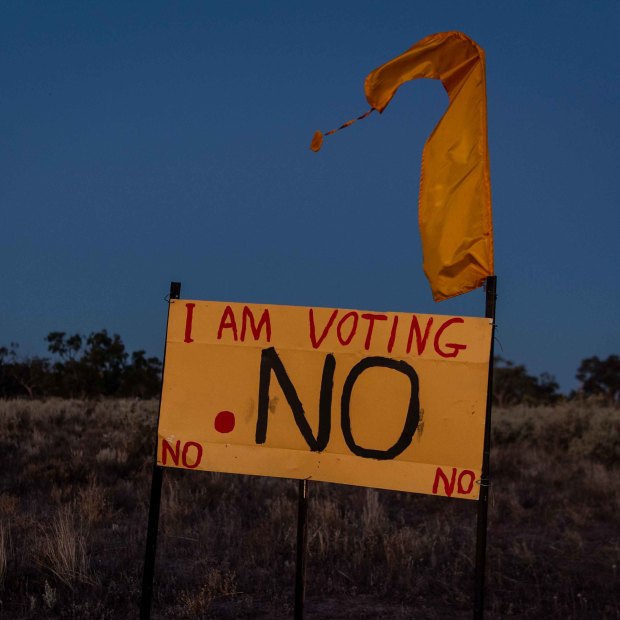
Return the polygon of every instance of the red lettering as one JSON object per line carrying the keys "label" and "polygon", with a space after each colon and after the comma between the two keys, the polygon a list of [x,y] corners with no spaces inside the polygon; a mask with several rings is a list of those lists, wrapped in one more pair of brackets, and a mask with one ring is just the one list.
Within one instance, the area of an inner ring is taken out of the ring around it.
{"label": "red lettering", "polygon": [[433,494],[437,494],[440,480],[443,482],[444,490],[445,494],[449,497],[451,497],[453,493],[456,480],[456,468],[452,468],[451,480],[449,482],[446,475],[442,469],[438,466],[436,473],[432,491]]}
{"label": "red lettering", "polygon": [[420,355],[424,352],[432,324],[433,324],[433,319],[431,316],[428,320],[423,335],[422,334],[417,316],[413,315],[412,317],[407,344],[407,353],[411,353],[411,350],[414,332],[415,332],[417,349],[418,355]]}
{"label": "red lettering", "polygon": [[317,342],[316,335],[316,330],[315,326],[313,309],[311,307],[309,311],[310,337],[313,348],[316,349],[318,348],[326,337],[337,315],[338,311],[337,309],[334,309],[320,337]]}
{"label": "red lettering", "polygon": [[398,323],[398,315],[394,315],[393,319],[393,323],[391,331],[390,338],[388,344],[388,352],[390,353],[392,352],[395,340]]}
{"label": "red lettering", "polygon": [[434,347],[436,352],[441,356],[445,358],[452,358],[457,357],[460,351],[466,349],[468,345],[452,343],[446,343],[445,347],[452,350],[448,352],[440,348],[439,340],[446,328],[453,324],[460,323],[464,323],[464,319],[457,317],[445,321],[436,332],[434,340]]}
{"label": "red lettering", "polygon": [[[473,487],[475,480],[475,475],[473,471],[469,470],[463,470],[460,474],[458,478],[458,493],[466,495],[470,493]],[[467,489],[465,489],[462,483],[464,476],[469,476],[470,480],[469,481],[469,485]]]}
{"label": "red lettering", "polygon": [[164,439],[162,442],[162,464],[166,466],[168,459],[168,453],[169,453],[173,463],[177,466],[179,465],[179,456],[180,440],[177,440],[174,449],[172,447],[168,441]]}
{"label": "red lettering", "polygon": [[193,312],[195,305],[194,303],[186,303],[186,320],[184,342],[189,343],[193,342],[193,338],[191,336],[193,316]]}
{"label": "red lettering", "polygon": [[[189,441],[184,445],[182,453],[182,460],[183,466],[189,469],[193,469],[197,467],[201,462],[203,449],[199,443],[193,441]],[[190,465],[187,456],[188,451],[190,447],[196,447],[196,457],[193,464]]]}
{"label": "red lettering", "polygon": [[236,320],[233,312],[230,306],[226,306],[221,318],[218,330],[217,338],[219,341],[222,337],[222,333],[224,329],[232,329],[234,342],[238,340]]}
{"label": "red lettering", "polygon": [[[351,311],[344,315],[339,322],[337,328],[337,336],[339,341],[341,345],[346,346],[350,343],[356,332],[358,324],[359,317],[357,312]],[[351,317],[353,320],[348,336],[345,338],[343,338],[342,333],[342,328],[345,323]]]}
{"label": "red lettering", "polygon": [[367,333],[365,341],[365,349],[369,350],[371,342],[374,325],[375,320],[387,320],[387,315],[382,314],[365,313],[360,316],[364,319],[369,321]]}
{"label": "red lettering", "polygon": [[271,334],[271,330],[270,317],[268,309],[264,310],[258,324],[256,326],[254,315],[248,306],[244,306],[242,318],[241,341],[245,341],[245,339],[247,324],[249,322],[251,331],[254,339],[256,342],[260,339],[263,326],[265,326],[267,342],[270,342]]}

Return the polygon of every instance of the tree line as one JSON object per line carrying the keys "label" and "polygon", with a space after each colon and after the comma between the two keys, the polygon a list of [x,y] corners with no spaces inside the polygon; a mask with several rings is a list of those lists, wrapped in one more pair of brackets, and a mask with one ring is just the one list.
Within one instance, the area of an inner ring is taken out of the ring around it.
{"label": "tree line", "polygon": [[582,360],[576,372],[576,378],[580,384],[579,389],[567,395],[558,392],[559,386],[553,375],[546,373],[536,376],[529,374],[525,366],[515,364],[498,356],[494,360],[493,387],[493,402],[500,406],[554,404],[561,400],[580,398],[598,398],[607,404],[614,405],[620,404],[620,358],[616,355],[611,355],[604,359],[599,359],[596,355]]}
{"label": "tree line", "polygon": [[[160,395],[162,363],[158,357],[148,357],[142,349],[129,354],[119,334],[111,335],[104,329],[86,336],[78,334],[69,335],[65,332],[50,332],[45,339],[50,357],[19,357],[17,344],[13,343],[8,347],[0,347],[0,398],[82,398],[115,397],[152,398]],[[560,393],[558,384],[553,376],[547,373],[536,376],[529,374],[526,367],[498,357],[494,361],[493,401],[500,406],[552,404],[568,398],[597,397],[610,404],[620,404],[620,357],[611,355],[604,360],[594,356],[581,361],[576,374],[581,387],[567,396]]]}
{"label": "tree line", "polygon": [[69,335],[65,332],[50,332],[45,339],[50,357],[34,357],[18,358],[18,344],[13,343],[8,347],[0,347],[0,398],[26,397],[31,398],[61,397],[65,398],[130,397],[147,399],[158,396],[160,391],[162,368],[162,363],[158,357],[148,357],[142,349],[129,354],[119,334],[111,335],[104,329],[85,336],[78,334]]}

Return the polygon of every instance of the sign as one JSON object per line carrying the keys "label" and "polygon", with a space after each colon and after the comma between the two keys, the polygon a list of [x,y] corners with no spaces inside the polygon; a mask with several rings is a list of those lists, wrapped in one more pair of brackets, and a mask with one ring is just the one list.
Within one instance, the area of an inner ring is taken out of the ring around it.
{"label": "sign", "polygon": [[400,313],[183,300],[171,299],[158,435],[158,464],[169,467],[325,481],[471,499],[478,499],[484,430],[492,319]]}

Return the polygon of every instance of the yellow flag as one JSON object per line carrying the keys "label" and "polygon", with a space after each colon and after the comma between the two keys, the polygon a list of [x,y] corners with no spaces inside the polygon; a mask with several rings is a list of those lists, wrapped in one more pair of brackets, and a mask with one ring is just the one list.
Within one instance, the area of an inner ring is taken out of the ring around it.
{"label": "yellow flag", "polygon": [[[494,274],[490,176],[487,137],[487,120],[484,51],[474,42],[461,32],[445,32],[428,36],[402,54],[371,72],[365,82],[366,96],[372,110],[383,112],[400,86],[407,81],[419,78],[440,79],[450,99],[448,108],[428,139],[423,150],[419,202],[419,224],[422,241],[424,271],[430,283],[435,301],[440,301],[472,290],[482,285],[486,277]],[[320,150],[323,134],[316,132],[311,149]],[[324,135],[329,135],[355,122],[351,121]],[[369,112],[355,120],[367,117]]]}
{"label": "yellow flag", "polygon": [[494,274],[490,176],[487,137],[487,120],[484,52],[475,42],[461,32],[445,32],[427,37],[402,54],[370,73],[365,82],[366,97],[373,108],[381,112],[386,108],[396,91],[404,82],[419,78],[440,79],[450,99],[448,108],[428,139],[423,150],[419,202],[419,222],[424,260],[424,270],[431,285],[434,299],[440,301],[472,290],[482,285],[486,277]]}

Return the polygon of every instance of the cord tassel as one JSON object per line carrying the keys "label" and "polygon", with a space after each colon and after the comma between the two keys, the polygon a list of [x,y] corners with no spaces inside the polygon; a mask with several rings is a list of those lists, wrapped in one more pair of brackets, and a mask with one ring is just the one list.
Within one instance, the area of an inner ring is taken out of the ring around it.
{"label": "cord tassel", "polygon": [[374,110],[374,108],[370,108],[367,112],[360,116],[354,119],[348,121],[336,129],[331,130],[323,134],[321,131],[316,131],[313,137],[311,142],[310,149],[315,152],[318,152],[321,148],[323,141],[324,136],[328,136],[348,127],[357,121],[362,120],[368,117]]}

